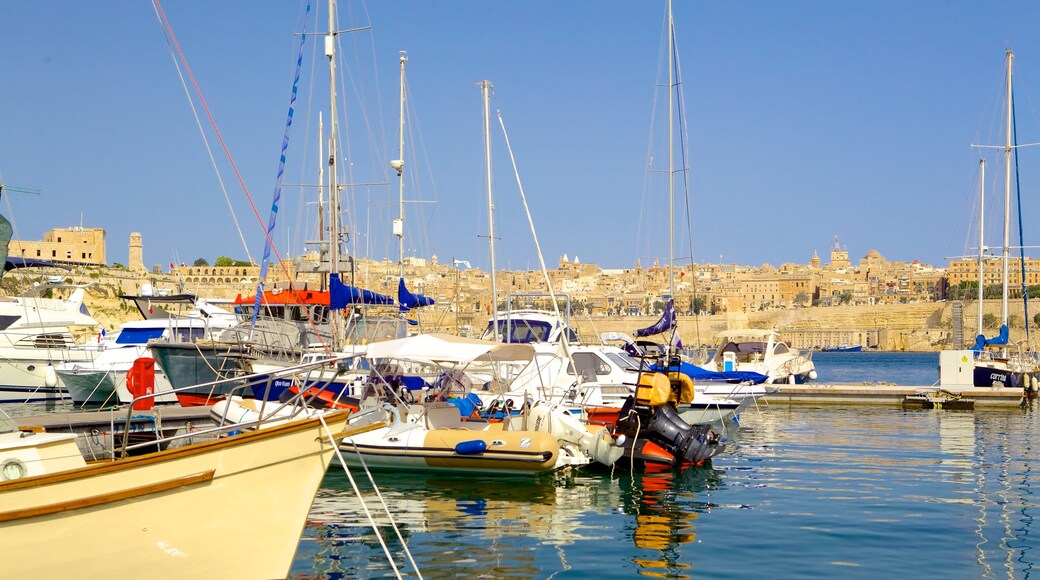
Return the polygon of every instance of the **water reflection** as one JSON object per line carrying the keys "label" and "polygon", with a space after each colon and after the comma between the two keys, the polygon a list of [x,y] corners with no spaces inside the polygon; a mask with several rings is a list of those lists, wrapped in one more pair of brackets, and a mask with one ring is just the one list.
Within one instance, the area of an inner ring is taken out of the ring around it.
{"label": "water reflection", "polygon": [[[636,570],[655,576],[677,577],[690,565],[681,562],[680,546],[696,539],[695,523],[700,514],[711,511],[713,505],[702,497],[702,492],[721,487],[720,474],[709,467],[651,474],[571,472],[539,477],[482,477],[412,473],[374,472],[381,494],[405,543],[425,576],[468,575],[519,578],[542,578],[573,570],[571,558],[588,558],[588,550],[569,553],[573,544],[600,545],[614,557],[611,547],[619,541],[618,514],[626,515],[627,553],[635,553],[628,576]],[[312,571],[324,578],[364,575],[376,576],[393,572],[344,472],[332,470],[319,490],[297,556],[295,569]],[[367,506],[400,571],[413,572],[390,520],[370,485],[359,483]]]}
{"label": "water reflection", "polygon": [[720,473],[710,467],[689,468],[680,472],[671,471],[658,473],[634,474],[621,478],[623,508],[626,513],[636,517],[631,535],[634,544],[640,553],[632,559],[641,574],[654,577],[687,578],[691,564],[682,562],[681,545],[693,542],[697,536],[695,523],[701,513],[709,512],[714,507],[711,503],[699,498],[703,492],[718,489],[721,485]]}
{"label": "water reflection", "polygon": [[[919,577],[1025,578],[1031,576],[1040,546],[1031,526],[1039,504],[1031,483],[1040,448],[1033,440],[1040,428],[1040,408],[979,408],[972,412],[897,409],[881,406],[848,408],[773,405],[763,413],[748,414],[713,468],[651,474],[581,472],[545,478],[488,478],[379,473],[380,487],[425,577],[487,576],[517,578],[576,577],[840,577],[844,578]],[[343,474],[330,473],[317,501],[294,572],[334,578],[383,576],[391,572]],[[376,520],[404,573],[402,548],[384,515]],[[367,504],[375,509],[379,502],[366,491]],[[746,558],[750,540],[756,557]]]}

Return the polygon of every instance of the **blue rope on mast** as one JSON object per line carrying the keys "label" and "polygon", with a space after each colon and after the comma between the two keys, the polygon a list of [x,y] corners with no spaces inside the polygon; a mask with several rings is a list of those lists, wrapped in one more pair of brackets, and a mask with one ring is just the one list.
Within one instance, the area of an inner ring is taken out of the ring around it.
{"label": "blue rope on mast", "polygon": [[1012,125],[1013,148],[1015,172],[1016,194],[1016,202],[1018,205],[1018,218],[1020,245],[1021,286],[1022,290],[1024,306],[1024,320],[1026,332],[1026,343],[1030,345],[1030,321],[1028,311],[1028,290],[1026,278],[1026,270],[1024,250],[1025,248],[1024,239],[1019,172],[1018,158],[1017,129],[1015,114],[1013,94],[1012,89],[1011,103]]}
{"label": "blue rope on mast", "polygon": [[255,326],[260,307],[268,270],[274,232],[282,188],[287,149],[294,113],[294,105],[297,97],[306,37],[308,17],[310,10],[310,2],[308,1],[305,8],[304,24],[299,45],[295,74],[291,94],[287,118],[280,155],[273,198],[266,236],[264,251],[261,263],[261,268],[252,317],[251,326]]}

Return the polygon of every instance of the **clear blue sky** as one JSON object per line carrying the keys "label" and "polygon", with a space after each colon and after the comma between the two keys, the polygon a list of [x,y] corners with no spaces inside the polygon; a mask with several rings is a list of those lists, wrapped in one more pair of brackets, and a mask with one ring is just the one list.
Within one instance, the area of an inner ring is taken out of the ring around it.
{"label": "clear blue sky", "polygon": [[[676,257],[687,263],[691,231],[695,261],[752,264],[806,263],[816,250],[825,262],[836,234],[855,260],[874,248],[890,259],[945,265],[947,257],[972,251],[978,153],[971,143],[1000,144],[1005,47],[1014,50],[1019,142],[1040,141],[1036,98],[1040,87],[1040,2],[913,1],[845,2],[824,1],[675,2],[675,15],[689,137],[687,160],[692,227],[686,227],[683,182],[677,179]],[[636,1],[416,2],[341,2],[339,28],[372,27],[343,38],[345,121],[353,183],[376,184],[352,189],[347,202],[357,255],[397,258],[389,224],[397,211],[397,183],[388,161],[397,157],[398,51],[408,51],[409,118],[406,139],[406,199],[429,202],[407,204],[406,253],[489,265],[480,93],[474,84],[486,78],[496,85],[492,105],[503,117],[549,267],[564,254],[609,268],[668,258],[666,191],[661,173],[646,171],[651,150],[656,170],[666,168],[662,50],[665,3]],[[7,185],[44,190],[41,196],[11,194],[0,207],[22,239],[39,239],[51,227],[81,225],[107,229],[109,262],[125,262],[130,231],[143,232],[146,264],[247,257],[150,3],[45,1],[0,3],[0,174]],[[305,2],[170,1],[162,5],[264,223],[271,204]],[[307,40],[276,241],[281,255],[297,255],[315,234],[314,192],[289,185],[316,181],[317,112],[327,108],[327,66],[318,37]],[[492,121],[498,266],[515,269],[537,267],[536,255],[500,130]],[[250,255],[259,259],[265,237],[208,124],[206,128]],[[1040,147],[1020,152],[1027,245],[1034,244],[1040,203]],[[325,4],[312,5],[310,30],[325,30]],[[986,214],[999,215],[997,182]],[[990,153],[989,177],[1002,172],[998,157]],[[998,225],[987,224],[991,245],[999,245]]]}

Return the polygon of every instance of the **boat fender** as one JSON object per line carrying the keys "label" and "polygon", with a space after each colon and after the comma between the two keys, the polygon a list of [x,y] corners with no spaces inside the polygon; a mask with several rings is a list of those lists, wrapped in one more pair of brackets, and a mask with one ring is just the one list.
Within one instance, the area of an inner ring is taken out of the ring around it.
{"label": "boat fender", "polygon": [[814,381],[818,379],[818,374],[816,370],[811,370],[808,375],[809,379]]}
{"label": "boat fender", "polygon": [[794,374],[790,374],[789,376],[788,374],[788,383],[791,384],[795,384],[796,382],[796,377]]}
{"label": "boat fender", "polygon": [[58,380],[54,366],[49,363],[45,369],[44,376],[44,385],[49,388],[53,388],[57,386]]}
{"label": "boat fender", "polygon": [[457,444],[454,449],[456,454],[463,455],[474,455],[484,453],[487,449],[487,444],[482,440],[472,440],[470,441],[464,441]]}

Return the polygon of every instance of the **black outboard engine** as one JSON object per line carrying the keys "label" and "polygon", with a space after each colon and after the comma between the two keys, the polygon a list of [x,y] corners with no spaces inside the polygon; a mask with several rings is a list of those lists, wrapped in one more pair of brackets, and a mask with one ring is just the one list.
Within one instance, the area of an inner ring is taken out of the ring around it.
{"label": "black outboard engine", "polygon": [[624,434],[628,439],[625,446],[633,448],[629,450],[635,452],[634,446],[639,439],[655,443],[674,457],[674,465],[685,463],[697,464],[722,452],[726,448],[720,437],[711,431],[710,425],[688,425],[669,404],[652,407],[636,404],[633,397],[629,397],[619,413],[615,433],[619,435]]}
{"label": "black outboard engine", "polygon": [[719,453],[723,450],[724,446],[714,434],[710,432],[710,425],[691,426],[682,419],[670,405],[662,405],[655,408],[653,415],[645,426],[644,430],[649,439],[662,446],[682,461],[690,463],[698,463]]}

